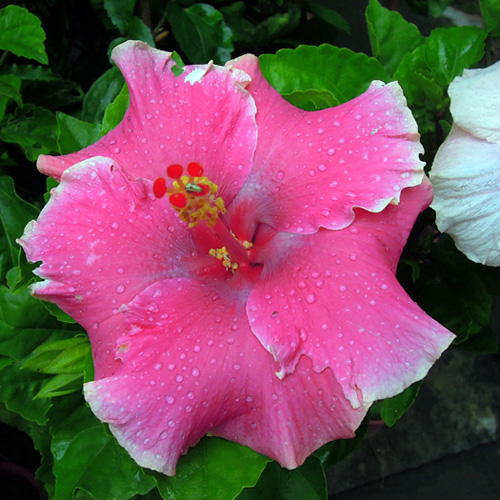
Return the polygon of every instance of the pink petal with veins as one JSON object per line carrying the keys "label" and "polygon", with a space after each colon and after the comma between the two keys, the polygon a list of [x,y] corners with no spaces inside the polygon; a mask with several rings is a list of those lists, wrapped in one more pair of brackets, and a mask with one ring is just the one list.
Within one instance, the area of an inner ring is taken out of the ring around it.
{"label": "pink petal with veins", "polygon": [[313,450],[332,439],[351,437],[365,414],[367,405],[354,410],[342,394],[342,389],[329,369],[319,375],[311,369],[309,360],[303,358],[296,373],[281,381],[274,374],[278,366],[251,333],[244,311],[245,293],[235,295],[219,285],[200,288],[199,282],[189,279],[171,279],[156,283],[137,296],[124,310],[129,331],[117,340],[116,355],[123,363],[114,375],[85,385],[85,395],[94,413],[102,420],[109,423],[111,431],[140,465],[168,474],[173,476],[178,457],[208,432],[246,445],[277,460],[285,467],[293,468],[301,464]]}
{"label": "pink petal with veins", "polygon": [[[150,284],[167,277],[195,275],[196,269],[203,266],[214,267],[214,259],[207,255],[197,256],[191,233],[187,230],[179,231],[182,224],[166,200],[155,200],[150,194],[151,182],[129,182],[119,166],[109,158],[96,157],[69,168],[63,173],[60,185],[52,191],[51,199],[37,220],[30,223],[20,241],[30,261],[43,261],[35,272],[46,280],[34,285],[33,292],[37,297],[55,302],[87,330],[94,345],[95,372],[97,379],[114,370],[114,347],[117,336],[121,335],[117,313],[123,304],[127,304]],[[218,265],[213,274],[225,275]]]}
{"label": "pink petal with veins", "polygon": [[130,106],[121,123],[98,142],[78,152],[58,157],[40,155],[38,162],[39,171],[59,179],[63,171],[74,164],[94,156],[105,156],[120,164],[124,172],[131,180],[140,177],[154,181],[156,177],[165,176],[165,168],[172,163],[179,163],[184,166],[193,161],[201,163],[211,180],[220,186],[219,195],[229,204],[241,187],[251,168],[257,137],[257,130],[254,116],[256,111],[254,101],[244,88],[249,76],[238,70],[231,71],[215,65],[187,66],[178,78],[170,71],[175,64],[170,53],[154,49],[142,42],[129,41],[115,48],[112,57],[124,75],[130,94]]}
{"label": "pink petal with veins", "polygon": [[408,296],[396,280],[395,268],[410,228],[419,212],[429,204],[431,197],[430,183],[426,181],[421,187],[403,191],[401,205],[388,207],[379,215],[358,210],[353,225],[341,231],[322,230],[314,235],[302,236],[278,232],[266,246],[267,259],[260,279],[249,296],[247,310],[252,330],[263,345],[280,364],[279,377],[295,372],[301,355],[311,358],[314,370],[318,372],[330,367],[353,406],[393,396],[415,381],[422,379],[441,353],[455,337],[422,311]]}
{"label": "pink petal with veins", "polygon": [[[260,71],[257,57],[246,55],[226,65],[232,68],[240,68],[250,75],[252,80],[247,89],[255,100],[258,112],[256,116],[259,134],[254,166],[233,208],[242,212],[253,211],[257,221],[272,226],[275,230],[299,233],[314,233],[321,227],[340,230],[354,220],[354,208],[359,207],[374,212],[379,212],[392,202],[398,202],[402,188],[419,185],[424,177],[423,165],[418,156],[423,152],[416,123],[411,114],[400,86],[395,82],[386,85],[381,82],[373,82],[365,93],[342,105],[320,111],[311,112],[300,110],[287,102],[268,84]],[[247,228],[245,234],[250,233],[253,229]]]}

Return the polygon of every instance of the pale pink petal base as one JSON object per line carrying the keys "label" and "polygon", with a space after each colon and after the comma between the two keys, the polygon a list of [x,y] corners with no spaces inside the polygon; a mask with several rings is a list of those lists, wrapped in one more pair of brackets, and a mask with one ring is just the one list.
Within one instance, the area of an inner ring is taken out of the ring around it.
{"label": "pale pink petal base", "polygon": [[[420,184],[423,177],[423,165],[418,156],[423,152],[417,128],[401,89],[397,83],[374,82],[364,94],[342,105],[321,111],[309,112],[300,110],[285,101],[267,82],[260,71],[257,58],[247,55],[227,64],[246,71],[253,78],[247,88],[257,104],[256,118],[259,131],[259,138],[253,169],[233,209],[243,213],[252,210],[257,221],[272,226],[275,230],[299,233],[315,233],[319,227],[340,229],[349,225],[354,218],[353,208],[358,207],[379,213],[390,203],[397,203],[402,189]],[[254,227],[246,227],[240,237],[248,237]]]}
{"label": "pale pink petal base", "polygon": [[440,231],[448,233],[454,240],[457,247],[475,262],[492,266],[500,266],[500,146],[474,137],[455,124],[448,137],[436,155],[430,175],[435,194],[434,200],[431,206],[436,212],[436,223]]}
{"label": "pale pink petal base", "polygon": [[296,372],[282,381],[275,376],[278,366],[253,335],[244,316],[244,301],[218,287],[200,287],[199,282],[188,279],[172,279],[151,286],[133,300],[124,310],[129,331],[117,340],[116,355],[124,364],[114,375],[85,385],[85,396],[95,414],[102,420],[109,423],[111,431],[139,465],[173,476],[178,457],[208,432],[241,443],[277,460],[285,467],[293,468],[301,464],[311,452],[332,439],[352,437],[368,408],[364,404],[354,410],[345,397],[331,370],[315,373],[308,358],[301,359]]}
{"label": "pale pink petal base", "polygon": [[130,106],[122,122],[98,142],[80,151],[65,156],[55,157],[40,155],[38,162],[39,171],[59,179],[63,171],[74,164],[95,156],[105,156],[119,163],[129,179],[134,180],[139,177],[153,181],[158,177],[165,176],[165,168],[174,162],[185,166],[192,161],[201,162],[210,180],[220,186],[219,195],[229,204],[241,187],[251,168],[257,137],[255,118],[256,109],[253,99],[244,88],[249,77],[240,70],[231,71],[215,65],[189,66],[178,78],[170,71],[175,64],[170,53],[154,49],[142,42],[128,41],[115,48],[112,57],[124,75],[130,94]]}
{"label": "pale pink petal base", "polygon": [[300,358],[304,354],[311,358],[313,369],[317,372],[330,368],[354,407],[367,402],[394,396],[414,382],[423,378],[442,352],[452,342],[454,335],[426,315],[407,295],[395,278],[395,267],[409,231],[418,213],[429,204],[431,196],[430,185],[427,181],[420,187],[403,191],[400,206],[388,206],[381,215],[358,210],[353,225],[342,231],[322,231],[306,237],[278,232],[266,249],[273,256],[272,247],[282,254],[280,260],[271,258],[265,263],[261,278],[250,294],[247,304],[247,310],[252,330],[265,348],[272,353],[280,365],[279,377],[295,372]]}

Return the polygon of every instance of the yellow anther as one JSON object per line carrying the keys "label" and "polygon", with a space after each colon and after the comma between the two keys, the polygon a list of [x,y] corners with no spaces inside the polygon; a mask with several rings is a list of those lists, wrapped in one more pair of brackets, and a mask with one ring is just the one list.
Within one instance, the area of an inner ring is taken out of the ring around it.
{"label": "yellow anther", "polygon": [[176,196],[181,196],[182,203],[173,203],[173,197],[171,200],[173,208],[177,210],[182,221],[187,222],[190,228],[194,227],[201,221],[206,221],[208,227],[212,227],[217,223],[219,211],[223,215],[227,212],[222,198],[215,198],[218,189],[217,185],[204,176],[196,177],[184,175],[173,181],[172,188],[167,190],[169,196],[176,194]]}
{"label": "yellow anther", "polygon": [[253,243],[245,240],[245,241],[242,242],[242,246],[246,249],[248,250],[252,248],[253,247]]}
{"label": "yellow anther", "polygon": [[225,246],[218,249],[213,249],[213,248],[208,251],[209,255],[214,257],[221,261],[224,267],[232,272],[239,268],[238,263],[233,263],[230,258],[229,254]]}

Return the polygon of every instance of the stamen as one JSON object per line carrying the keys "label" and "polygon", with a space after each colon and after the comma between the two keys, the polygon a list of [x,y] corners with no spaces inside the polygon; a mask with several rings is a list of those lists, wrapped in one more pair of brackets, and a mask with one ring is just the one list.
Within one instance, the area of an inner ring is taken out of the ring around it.
{"label": "stamen", "polygon": [[218,249],[213,249],[213,248],[209,250],[209,255],[215,257],[222,262],[223,266],[229,271],[229,270],[233,273],[237,270],[239,266],[237,262],[233,263],[230,258],[229,254],[224,246]]}
{"label": "stamen", "polygon": [[171,187],[167,187],[165,179],[161,178],[156,179],[153,184],[153,193],[157,198],[161,198],[167,193],[169,197],[169,202],[178,213],[181,220],[188,223],[190,228],[194,228],[200,221],[205,221],[208,227],[212,229],[224,246],[220,248],[210,250],[209,254],[220,260],[226,269],[233,273],[240,267],[242,271],[248,268],[248,250],[254,245],[249,241],[240,242],[219,217],[227,212],[222,197],[215,198],[219,187],[204,176],[204,168],[197,162],[190,162],[187,167],[187,175],[183,175],[184,170],[182,166],[178,164],[169,165],[166,170],[167,176],[173,180]]}

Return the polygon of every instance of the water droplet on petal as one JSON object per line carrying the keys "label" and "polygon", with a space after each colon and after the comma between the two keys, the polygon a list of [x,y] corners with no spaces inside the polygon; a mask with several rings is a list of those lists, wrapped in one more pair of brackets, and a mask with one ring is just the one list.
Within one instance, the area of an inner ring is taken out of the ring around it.
{"label": "water droplet on petal", "polygon": [[307,303],[311,304],[315,303],[316,299],[316,295],[313,293],[309,294],[308,294],[306,298]]}
{"label": "water droplet on petal", "polygon": [[167,404],[171,404],[170,405],[174,403],[175,402],[175,398],[171,395],[167,395],[165,399],[166,399]]}
{"label": "water droplet on petal", "polygon": [[125,286],[122,284],[121,284],[116,287],[116,292],[119,293],[123,293],[125,289]]}

